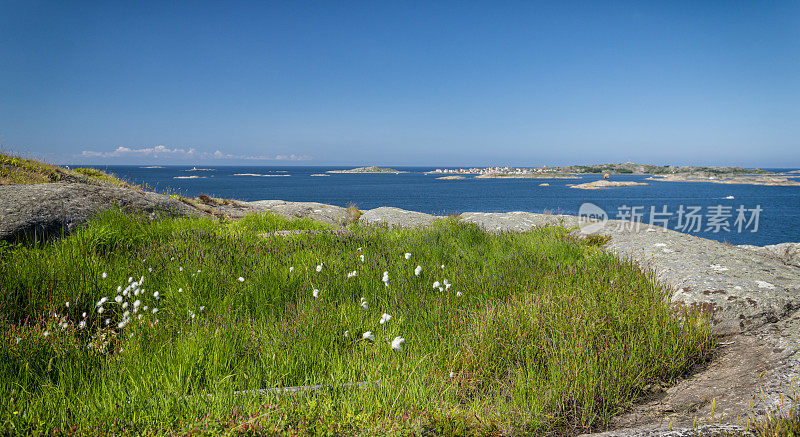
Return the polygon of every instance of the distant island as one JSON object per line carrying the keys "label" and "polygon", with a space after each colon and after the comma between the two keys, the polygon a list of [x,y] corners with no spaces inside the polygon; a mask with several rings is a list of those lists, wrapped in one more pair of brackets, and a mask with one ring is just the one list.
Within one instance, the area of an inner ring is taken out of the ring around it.
{"label": "distant island", "polygon": [[434,175],[475,175],[475,178],[486,179],[505,178],[536,179],[572,179],[582,175],[608,175],[609,180],[613,175],[648,175],[650,180],[669,182],[702,182],[780,186],[800,186],[800,181],[792,179],[785,174],[776,173],[758,168],[699,166],[682,166],[638,164],[629,162],[590,165],[548,166],[525,168],[517,167],[495,167],[477,168],[437,169],[426,173]]}
{"label": "distant island", "polygon": [[407,173],[405,172],[390,168],[385,168],[374,166],[370,166],[366,167],[360,167],[347,170],[330,170],[325,173],[346,174],[350,174],[375,173],[391,173],[395,174],[402,173]]}
{"label": "distant island", "polygon": [[639,186],[649,185],[648,183],[628,181],[618,181],[598,180],[592,182],[573,185],[569,188],[593,190],[610,188],[614,187]]}

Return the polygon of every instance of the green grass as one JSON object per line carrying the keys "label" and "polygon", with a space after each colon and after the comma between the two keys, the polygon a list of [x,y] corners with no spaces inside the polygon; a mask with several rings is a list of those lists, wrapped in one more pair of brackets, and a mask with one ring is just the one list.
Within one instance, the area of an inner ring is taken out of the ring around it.
{"label": "green grass", "polygon": [[29,184],[48,183],[66,181],[87,183],[132,188],[129,184],[111,175],[95,169],[87,168],[76,168],[72,170],[32,159],[28,159],[0,152],[0,185]]}
{"label": "green grass", "polygon": [[[572,237],[562,228],[542,228],[528,233],[489,235],[476,226],[448,219],[425,231],[351,225],[352,237],[325,234],[262,238],[255,235],[280,229],[327,228],[313,221],[288,221],[274,216],[251,216],[234,223],[209,219],[167,219],[155,222],[108,211],[85,228],[57,241],[25,246],[0,245],[0,432],[49,433],[55,429],[83,434],[260,433],[299,434],[572,434],[601,427],[640,396],[646,383],[673,380],[707,357],[713,344],[708,323],[694,314],[675,314],[668,309],[668,292],[630,263],[614,257]],[[130,311],[136,298],[142,305],[122,329],[123,308],[114,301],[118,289],[144,276],[143,295],[124,297]],[[323,390],[290,396],[233,394],[239,391],[308,384],[327,385]],[[400,351],[393,350],[388,343],[398,336],[406,339]],[[345,388],[341,383],[371,381],[367,388]],[[447,278],[453,287],[442,291],[431,285]],[[95,303],[107,296],[102,316]],[[383,312],[393,316],[386,324],[378,323]],[[374,342],[362,339],[365,331],[373,332]],[[389,287],[382,282],[383,271],[389,271]]]}

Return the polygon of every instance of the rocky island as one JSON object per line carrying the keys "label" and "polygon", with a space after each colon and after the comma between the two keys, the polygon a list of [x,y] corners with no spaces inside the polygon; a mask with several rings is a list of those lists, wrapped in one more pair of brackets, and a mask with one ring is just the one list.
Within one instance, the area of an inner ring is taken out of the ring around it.
{"label": "rocky island", "polygon": [[327,171],[327,173],[338,174],[359,174],[382,173],[393,173],[391,174],[407,173],[405,172],[390,168],[384,168],[376,166],[370,166],[366,167],[361,167],[345,170],[333,170]]}
{"label": "rocky island", "polygon": [[575,185],[571,185],[570,188],[590,190],[602,189],[618,187],[634,186],[638,186],[649,185],[648,183],[629,181],[618,181],[600,180]]}

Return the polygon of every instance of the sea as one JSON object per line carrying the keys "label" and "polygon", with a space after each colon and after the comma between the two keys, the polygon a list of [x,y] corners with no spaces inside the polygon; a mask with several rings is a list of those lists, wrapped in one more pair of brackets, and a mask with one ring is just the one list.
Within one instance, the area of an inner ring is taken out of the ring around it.
{"label": "sea", "polygon": [[[601,179],[600,175],[585,175],[577,179],[487,179],[439,180],[440,174],[425,174],[434,169],[427,167],[393,167],[406,173],[392,174],[327,174],[328,170],[342,170],[350,167],[287,166],[216,166],[194,171],[191,166],[165,166],[156,168],[141,166],[88,166],[109,172],[125,180],[163,193],[196,196],[201,194],[244,201],[275,199],[326,203],[346,207],[352,204],[362,210],[388,206],[440,215],[457,214],[468,211],[491,212],[525,211],[539,213],[578,214],[586,204],[596,205],[610,219],[656,224],[709,239],[735,244],[765,245],[786,242],[800,242],[800,187],[765,186],[706,182],[674,182],[652,181],[641,175],[613,175],[612,180],[645,182],[650,185],[591,190],[574,189],[567,186]],[[769,169],[779,173],[796,169]]]}

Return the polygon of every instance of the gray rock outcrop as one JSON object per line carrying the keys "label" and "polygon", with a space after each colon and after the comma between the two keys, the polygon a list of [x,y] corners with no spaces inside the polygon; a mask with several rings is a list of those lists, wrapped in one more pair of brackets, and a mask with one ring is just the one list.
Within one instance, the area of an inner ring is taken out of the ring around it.
{"label": "gray rock outcrop", "polygon": [[87,222],[103,209],[115,207],[133,212],[147,214],[153,217],[164,215],[189,217],[202,216],[201,212],[186,204],[168,196],[151,192],[133,189],[75,183],[58,183],[0,186],[0,240],[17,240],[35,236],[42,238],[70,231],[76,226]]}
{"label": "gray rock outcrop", "polygon": [[242,215],[250,213],[258,213],[269,212],[277,214],[287,218],[308,218],[335,225],[344,225],[348,223],[349,215],[346,209],[342,207],[313,202],[290,202],[279,200],[261,200],[263,201],[239,202],[243,206]]}
{"label": "gray rock outcrop", "polygon": [[800,243],[794,243],[789,242],[772,245],[761,246],[741,245],[739,247],[754,251],[765,257],[776,259],[787,265],[798,267],[800,267]]}
{"label": "gray rock outcrop", "polygon": [[407,227],[411,228],[418,227],[427,227],[431,225],[433,221],[441,217],[419,212],[405,210],[393,207],[381,207],[365,211],[359,219],[359,222],[369,224],[385,224],[391,227]]}

